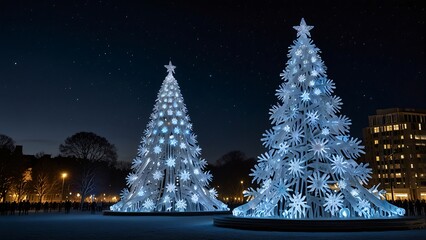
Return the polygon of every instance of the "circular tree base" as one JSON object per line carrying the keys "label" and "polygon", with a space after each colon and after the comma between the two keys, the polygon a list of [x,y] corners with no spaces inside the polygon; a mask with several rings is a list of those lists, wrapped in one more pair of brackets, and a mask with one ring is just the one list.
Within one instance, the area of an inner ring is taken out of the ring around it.
{"label": "circular tree base", "polygon": [[191,212],[121,212],[106,210],[108,211],[103,211],[103,215],[112,216],[193,216],[214,215],[224,215],[231,214],[231,212],[229,211],[211,211]]}
{"label": "circular tree base", "polygon": [[349,219],[345,220],[333,219],[298,220],[270,218],[248,218],[229,216],[214,218],[214,225],[220,227],[252,230],[269,231],[307,232],[336,232],[377,231],[400,230],[405,230],[423,228],[425,227],[425,218],[421,217],[407,217],[387,218],[365,219]]}

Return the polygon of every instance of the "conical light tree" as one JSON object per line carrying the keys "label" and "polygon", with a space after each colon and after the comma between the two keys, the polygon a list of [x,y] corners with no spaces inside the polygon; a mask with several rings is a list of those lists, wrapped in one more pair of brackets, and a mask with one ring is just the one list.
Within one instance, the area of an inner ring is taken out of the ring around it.
{"label": "conical light tree", "polygon": [[122,190],[121,201],[111,207],[111,211],[136,212],[186,212],[209,211],[224,211],[229,209],[225,204],[216,199],[217,193],[214,188],[208,190],[208,184],[213,176],[208,172],[203,171],[207,164],[206,160],[199,158],[201,149],[197,144],[196,136],[192,132],[192,126],[177,82],[173,75],[175,68],[170,61],[166,66],[168,74],[161,87],[151,116],[140,145],[137,157],[133,160],[132,171],[127,178],[128,189]]}
{"label": "conical light tree", "polygon": [[245,193],[251,200],[247,203],[233,210],[234,216],[295,218],[360,217],[368,218],[400,215],[404,215],[405,211],[387,202],[384,198],[384,191],[379,191],[377,185],[367,190],[363,185],[367,184],[371,171],[367,164],[354,162],[364,152],[359,140],[349,136],[350,121],[346,116],[338,115],[342,105],[341,98],[332,94],[335,87],[333,81],[327,78],[325,66],[319,55],[320,50],[315,46],[310,38],[310,31],[313,27],[307,25],[302,18],[300,25],[294,27],[297,31],[297,39],[290,48],[288,55],[289,59],[285,69],[280,75],[284,81],[277,91],[276,95],[280,102],[270,109],[270,119],[273,126],[271,130],[267,130],[262,140],[268,151],[260,156],[257,164],[252,171],[253,180],[260,184],[260,189],[248,189]]}

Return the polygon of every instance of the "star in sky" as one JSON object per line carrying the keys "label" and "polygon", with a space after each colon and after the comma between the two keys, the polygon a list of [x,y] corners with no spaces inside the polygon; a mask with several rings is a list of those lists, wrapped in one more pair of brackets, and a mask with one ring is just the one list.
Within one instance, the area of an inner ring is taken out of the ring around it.
{"label": "star in sky", "polygon": [[298,37],[301,36],[309,36],[310,38],[310,33],[309,31],[314,28],[312,27],[314,26],[310,26],[306,25],[306,23],[304,19],[305,18],[302,18],[299,26],[293,26],[294,29],[298,31],[297,35]]}

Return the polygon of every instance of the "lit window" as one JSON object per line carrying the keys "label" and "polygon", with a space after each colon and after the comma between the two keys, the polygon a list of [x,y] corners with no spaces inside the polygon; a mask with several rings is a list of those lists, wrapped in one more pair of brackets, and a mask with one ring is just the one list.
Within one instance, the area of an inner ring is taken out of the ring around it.
{"label": "lit window", "polygon": [[419,122],[418,126],[419,130],[422,130],[421,124]]}
{"label": "lit window", "polygon": [[392,125],[388,125],[387,127],[386,125],[386,131],[392,131]]}
{"label": "lit window", "polygon": [[404,135],[401,135],[400,138],[401,139],[403,140],[404,139]]}
{"label": "lit window", "polygon": [[413,164],[411,164],[411,168],[414,168]]}
{"label": "lit window", "polygon": [[404,159],[405,157],[402,153],[401,155],[401,159]]}
{"label": "lit window", "polygon": [[374,127],[374,133],[378,133],[379,131],[379,127]]}
{"label": "lit window", "polygon": [[378,178],[381,178],[381,176],[382,175],[378,174]]}
{"label": "lit window", "polygon": [[388,169],[388,167],[389,166],[385,165],[385,169]]}
{"label": "lit window", "polygon": [[380,142],[378,140],[374,140],[374,144],[376,145]]}
{"label": "lit window", "polygon": [[394,130],[399,130],[399,125],[393,125]]}
{"label": "lit window", "polygon": [[396,173],[396,177],[400,178],[401,177],[401,173]]}
{"label": "lit window", "polygon": [[378,156],[376,156],[376,161],[380,161],[380,157]]}
{"label": "lit window", "polygon": [[407,124],[402,125],[404,126],[404,129],[407,129]]}
{"label": "lit window", "polygon": [[411,133],[410,135],[410,139],[413,139],[413,137]]}

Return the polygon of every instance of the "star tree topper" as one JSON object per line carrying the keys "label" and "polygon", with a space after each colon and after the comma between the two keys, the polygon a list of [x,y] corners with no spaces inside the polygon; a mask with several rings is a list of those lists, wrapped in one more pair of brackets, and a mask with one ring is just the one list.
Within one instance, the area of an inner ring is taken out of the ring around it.
{"label": "star tree topper", "polygon": [[304,18],[302,18],[299,26],[293,26],[294,29],[298,31],[297,33],[297,37],[302,36],[311,36],[309,31],[314,28],[312,27],[314,26],[308,26],[305,21]]}
{"label": "star tree topper", "polygon": [[167,70],[168,73],[174,73],[174,69],[177,67],[173,65],[172,64],[170,60],[168,65],[164,65],[164,66]]}

